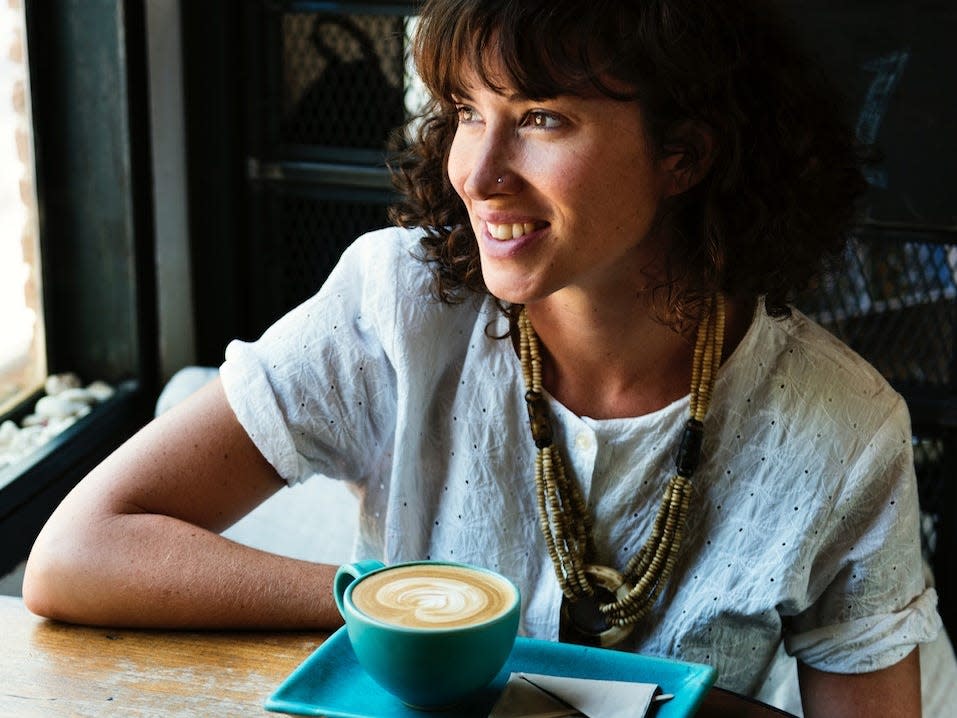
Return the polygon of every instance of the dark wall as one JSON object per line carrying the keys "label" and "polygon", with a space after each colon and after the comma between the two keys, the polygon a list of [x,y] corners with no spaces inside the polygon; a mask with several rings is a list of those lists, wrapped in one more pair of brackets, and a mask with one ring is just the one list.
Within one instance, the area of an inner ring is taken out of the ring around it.
{"label": "dark wall", "polygon": [[957,80],[957,52],[953,38],[957,35],[957,4],[950,0],[844,0],[837,2],[822,0],[780,0],[811,47],[815,49],[840,88],[850,97],[851,118],[861,140],[875,147],[884,157],[869,175],[871,187],[867,208],[870,221],[915,227],[957,229],[957,102],[953,95]]}

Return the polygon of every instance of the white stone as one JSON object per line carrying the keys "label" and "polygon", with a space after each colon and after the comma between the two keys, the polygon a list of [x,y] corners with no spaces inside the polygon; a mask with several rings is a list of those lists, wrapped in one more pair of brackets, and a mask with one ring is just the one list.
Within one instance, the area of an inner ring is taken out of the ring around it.
{"label": "white stone", "polygon": [[90,393],[97,401],[102,402],[109,398],[115,393],[115,389],[109,384],[101,380],[98,380],[93,382],[86,387],[86,391]]}
{"label": "white stone", "polygon": [[0,467],[21,460],[51,440],[92,411],[92,405],[110,398],[116,391],[111,385],[101,380],[94,381],[84,389],[76,373],[69,372],[48,376],[44,386],[46,395],[38,400],[33,413],[24,417],[19,427],[11,419],[0,424]]}
{"label": "white stone", "polygon": [[39,437],[41,444],[49,441],[54,438],[66,429],[74,424],[78,420],[78,416],[71,415],[71,416],[56,418],[51,420],[42,430]]}
{"label": "white stone", "polygon": [[57,395],[52,396],[46,396],[39,399],[35,407],[35,413],[43,417],[56,418],[61,418],[69,416],[75,416],[85,409],[89,407],[85,404],[64,399]]}
{"label": "white stone", "polygon": [[12,444],[20,430],[16,423],[11,420],[5,420],[0,426],[0,448],[4,448]]}
{"label": "white stone", "polygon": [[94,394],[87,389],[78,387],[76,388],[68,388],[56,395],[56,398],[66,401],[80,403],[87,405],[93,404],[98,401]]}
{"label": "white stone", "polygon": [[44,388],[47,395],[54,396],[67,389],[81,387],[82,384],[78,376],[73,372],[50,375],[45,382]]}
{"label": "white stone", "polygon": [[21,456],[25,455],[31,451],[42,443],[42,437],[43,427],[38,425],[31,425],[21,429],[11,447],[15,452],[19,452]]}

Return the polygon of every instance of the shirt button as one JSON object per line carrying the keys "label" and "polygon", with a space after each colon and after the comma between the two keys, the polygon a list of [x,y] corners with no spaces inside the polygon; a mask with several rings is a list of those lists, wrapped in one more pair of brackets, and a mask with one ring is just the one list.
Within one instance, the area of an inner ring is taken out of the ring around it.
{"label": "shirt button", "polygon": [[593,440],[590,434],[583,432],[577,435],[575,439],[575,445],[578,450],[585,451],[592,449],[593,445]]}

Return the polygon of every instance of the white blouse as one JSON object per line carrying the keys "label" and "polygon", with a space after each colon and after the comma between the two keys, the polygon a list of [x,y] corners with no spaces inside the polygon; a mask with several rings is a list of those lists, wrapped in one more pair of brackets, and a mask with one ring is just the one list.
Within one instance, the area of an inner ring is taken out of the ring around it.
{"label": "white blouse", "polygon": [[[639,624],[631,650],[715,665],[719,685],[751,695],[768,688],[784,649],[805,663],[826,671],[865,672],[891,665],[937,634],[936,593],[924,585],[909,420],[904,400],[866,362],[796,310],[788,320],[770,319],[760,305],[747,335],[720,370],[705,427],[705,438],[682,560],[651,614]],[[522,634],[557,641],[561,593],[538,526],[533,476],[535,450],[529,433],[519,361],[505,335],[508,324],[489,298],[470,298],[452,307],[431,297],[429,268],[417,258],[419,232],[392,228],[364,235],[348,250],[321,291],[276,323],[256,343],[231,342],[221,372],[228,399],[250,437],[283,478],[293,484],[318,474],[353,482],[360,495],[361,514],[357,556],[392,562],[425,558],[470,562],[494,568],[518,583],[523,593]],[[556,436],[593,515],[597,562],[621,569],[648,534],[665,485],[674,472],[673,455],[689,410],[687,396],[652,414],[630,419],[597,420],[575,415],[551,398]]]}

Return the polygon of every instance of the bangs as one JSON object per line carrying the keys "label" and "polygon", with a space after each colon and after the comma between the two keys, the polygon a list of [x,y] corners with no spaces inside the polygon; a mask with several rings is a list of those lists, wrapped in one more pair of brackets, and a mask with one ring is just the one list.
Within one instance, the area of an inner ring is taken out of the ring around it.
{"label": "bangs", "polygon": [[528,0],[521,3],[496,0],[446,0],[427,3],[416,31],[413,50],[417,71],[434,98],[443,103],[452,103],[452,98],[468,91],[467,79],[474,73],[483,84],[496,91],[513,89],[529,99],[545,99],[567,94],[588,95],[597,92],[619,100],[634,100],[635,94],[619,88],[633,87],[632,70],[626,74],[628,52],[623,52],[622,24],[617,11],[625,4],[611,0],[594,0],[585,12],[582,2]]}

